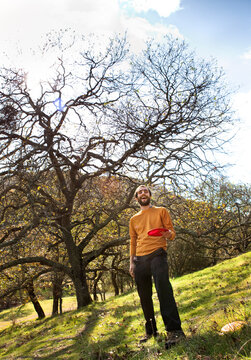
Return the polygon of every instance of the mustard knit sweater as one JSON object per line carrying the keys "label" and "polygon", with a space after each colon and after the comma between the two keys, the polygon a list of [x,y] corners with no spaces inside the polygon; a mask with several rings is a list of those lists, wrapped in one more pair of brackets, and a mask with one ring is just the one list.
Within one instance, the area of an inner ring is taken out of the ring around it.
{"label": "mustard knit sweater", "polygon": [[168,211],[163,207],[155,207],[153,206],[145,210],[142,210],[133,216],[130,220],[129,228],[130,234],[130,256],[143,256],[151,253],[159,248],[167,249],[167,243],[165,238],[161,236],[160,237],[150,236],[148,235],[148,231],[155,228],[166,228],[172,231],[172,235],[171,240],[175,239],[175,231]]}

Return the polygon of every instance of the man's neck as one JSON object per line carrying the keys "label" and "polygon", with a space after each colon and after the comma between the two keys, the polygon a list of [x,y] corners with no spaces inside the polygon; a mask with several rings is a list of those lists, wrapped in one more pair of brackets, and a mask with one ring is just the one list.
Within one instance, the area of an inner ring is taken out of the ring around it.
{"label": "man's neck", "polygon": [[148,209],[152,207],[152,205],[150,204],[145,206],[140,205],[141,210],[143,211]]}

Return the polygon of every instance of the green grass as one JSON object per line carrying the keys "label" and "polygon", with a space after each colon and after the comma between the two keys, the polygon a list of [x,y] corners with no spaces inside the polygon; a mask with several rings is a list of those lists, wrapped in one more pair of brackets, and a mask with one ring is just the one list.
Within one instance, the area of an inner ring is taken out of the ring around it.
{"label": "green grass", "polygon": [[[117,297],[112,297],[104,302],[93,303],[89,306],[81,310],[72,310],[76,305],[73,298],[64,298],[63,303],[67,311],[62,315],[41,320],[34,320],[24,321],[25,317],[32,315],[30,304],[25,305],[17,314],[18,308],[6,311],[0,312],[0,321],[10,321],[10,325],[0,332],[0,358],[4,360],[39,360],[113,360],[126,359],[142,360],[149,359],[191,360],[250,359],[251,341],[251,333],[250,324],[240,330],[230,334],[221,335],[221,329],[225,324],[237,320],[250,321],[250,274],[251,252],[206,269],[175,279],[172,282],[182,321],[183,328],[188,338],[168,351],[164,349],[165,333],[159,310],[156,292],[154,297],[158,327],[161,336],[158,340],[152,339],[143,345],[139,345],[138,339],[144,334],[144,321],[137,293],[133,291]],[[45,310],[51,311],[51,302],[40,302]]]}
{"label": "green grass", "polygon": [[[14,324],[22,322],[28,320],[35,319],[37,318],[37,314],[34,310],[32,303],[28,303],[23,305],[0,312],[0,330]],[[63,312],[73,310],[77,308],[76,296],[66,297],[63,300]],[[50,316],[52,312],[52,308],[53,300],[49,298],[49,300],[40,301],[43,309],[46,316]]]}

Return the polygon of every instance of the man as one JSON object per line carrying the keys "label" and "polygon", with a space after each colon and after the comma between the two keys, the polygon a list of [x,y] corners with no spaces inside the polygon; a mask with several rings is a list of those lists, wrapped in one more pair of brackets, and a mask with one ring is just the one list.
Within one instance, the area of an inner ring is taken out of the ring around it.
{"label": "man", "polygon": [[[186,337],[181,327],[181,323],[171,284],[169,280],[167,257],[167,240],[173,240],[175,237],[175,233],[169,213],[165,208],[152,206],[150,203],[151,197],[151,190],[143,184],[135,190],[135,197],[139,204],[142,210],[131,218],[129,227],[130,231],[130,274],[134,277],[142,308],[146,322],[145,325],[146,336],[139,342],[144,342],[153,336],[158,335],[152,298],[152,277],[153,277],[160,305],[160,310],[164,324],[169,336],[165,345],[167,349],[174,345],[179,341]],[[169,230],[163,231],[161,236],[152,236],[148,235],[148,231],[155,228],[164,228]]]}

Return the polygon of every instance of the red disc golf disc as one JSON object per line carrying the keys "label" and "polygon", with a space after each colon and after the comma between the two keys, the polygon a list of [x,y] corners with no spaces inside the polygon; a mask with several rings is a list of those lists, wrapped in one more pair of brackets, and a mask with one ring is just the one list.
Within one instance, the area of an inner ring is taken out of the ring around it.
{"label": "red disc golf disc", "polygon": [[154,228],[156,229],[152,229],[148,231],[148,235],[151,236],[162,236],[162,233],[170,230],[166,228]]}

